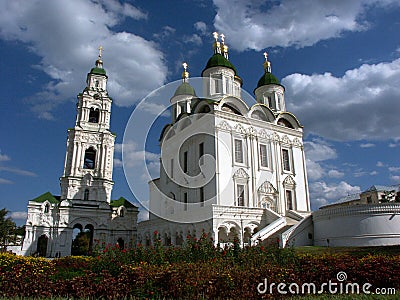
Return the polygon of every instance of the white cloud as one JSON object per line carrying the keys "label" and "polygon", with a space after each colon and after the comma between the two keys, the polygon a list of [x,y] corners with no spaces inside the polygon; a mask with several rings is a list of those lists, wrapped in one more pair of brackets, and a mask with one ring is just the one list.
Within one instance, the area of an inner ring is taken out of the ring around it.
{"label": "white cloud", "polygon": [[328,175],[331,178],[340,178],[344,176],[345,175],[344,173],[337,170],[329,170]]}
{"label": "white cloud", "polygon": [[11,167],[0,166],[0,171],[4,171],[12,173],[19,175],[26,176],[35,177],[38,175],[33,172],[17,168]]}
{"label": "white cloud", "polygon": [[370,148],[375,147],[375,144],[371,143],[364,143],[359,145],[361,146],[359,147],[364,148]]}
{"label": "white cloud", "polygon": [[400,172],[400,167],[390,167],[387,169],[391,172]]}
{"label": "white cloud", "polygon": [[118,158],[114,158],[113,163],[113,167],[115,168],[119,168],[123,166],[122,160]]}
{"label": "white cloud", "polygon": [[397,183],[400,183],[400,176],[398,175],[392,175],[391,178],[391,180]]}
{"label": "white cloud", "polygon": [[[127,167],[133,167],[138,165],[142,162],[145,161],[147,165],[152,167],[150,168],[154,168],[154,165],[159,165],[159,161],[160,155],[155,153],[150,152],[141,150],[138,150],[137,144],[131,141],[124,144],[115,144],[115,149],[114,147],[116,153],[123,153],[123,159],[116,163],[118,164],[121,163]],[[115,161],[117,159],[114,159],[114,163]]]}
{"label": "white cloud", "polygon": [[185,36],[184,41],[184,42],[189,43],[193,43],[195,45],[199,46],[203,44],[203,42],[201,38],[198,34],[193,34],[189,36]]}
{"label": "white cloud", "polygon": [[176,30],[175,28],[168,26],[164,26],[162,29],[162,31],[153,35],[156,39],[161,40],[165,39],[175,34]]}
{"label": "white cloud", "polygon": [[0,184],[13,184],[14,182],[10,180],[2,178],[0,178]]}
{"label": "white cloud", "polygon": [[208,34],[208,31],[206,23],[201,21],[199,21],[194,24],[194,28],[198,31],[199,31],[200,34],[203,35],[203,36]]}
{"label": "white cloud", "polygon": [[322,161],[331,159],[335,159],[337,156],[336,150],[328,143],[325,141],[321,139],[313,139],[312,141],[308,141],[304,142],[305,151],[308,159],[310,159],[316,162],[318,161]]}
{"label": "white cloud", "polygon": [[396,138],[398,139],[394,139],[394,141],[389,143],[389,145],[387,145],[391,148],[394,148],[400,146],[400,138]]}
{"label": "white cloud", "polygon": [[318,138],[316,138],[311,141],[305,141],[304,144],[306,156],[307,172],[308,178],[313,181],[313,180],[317,180],[323,177],[326,173],[320,162],[328,160],[337,158],[337,154],[336,151],[330,144],[323,140]]}
{"label": "white cloud", "polygon": [[10,217],[14,220],[25,220],[27,217],[27,212],[21,211],[15,211],[17,212],[12,212],[10,213]]}
{"label": "white cloud", "polygon": [[307,124],[306,131],[316,134],[325,138],[341,141],[358,140],[375,140],[396,139],[400,138],[400,123],[398,119],[400,112],[398,101],[400,97],[399,83],[400,79],[400,58],[391,62],[372,65],[365,64],[353,70],[349,70],[341,77],[336,77],[329,73],[312,75],[296,74],[289,75],[282,80],[282,84],[286,86],[286,99],[289,111],[294,113]]}
{"label": "white cloud", "polygon": [[101,0],[100,2],[103,4],[106,9],[119,15],[130,17],[136,20],[145,19],[147,19],[148,16],[146,12],[144,12],[138,8],[135,7],[128,3],[123,3],[122,5],[119,1],[115,0]]}
{"label": "white cloud", "polygon": [[1,153],[1,149],[0,152],[0,162],[9,161],[10,159],[10,157],[8,155],[4,154]]}
{"label": "white cloud", "polygon": [[313,181],[321,178],[324,176],[325,172],[320,164],[311,160],[307,158],[306,160],[307,172],[308,179]]}
{"label": "white cloud", "polygon": [[326,204],[335,202],[341,198],[351,194],[360,193],[361,191],[360,186],[353,186],[344,181],[338,183],[328,184],[323,181],[317,181],[319,182],[314,182],[310,184],[310,189],[311,203],[313,210],[314,210],[321,206]]}
{"label": "white cloud", "polygon": [[309,0],[286,0],[270,2],[259,1],[223,0],[214,0],[217,11],[214,21],[214,26],[228,37],[227,43],[239,51],[249,49],[260,50],[265,48],[277,46],[287,47],[292,46],[300,47],[311,46],[319,41],[341,36],[343,32],[364,30],[368,26],[363,20],[364,13],[369,7],[384,6],[397,2],[395,0],[382,2],[365,0],[351,1],[314,1],[311,8]]}
{"label": "white cloud", "polygon": [[105,0],[98,2],[86,0],[59,0],[55,1],[35,0],[30,1],[16,0],[14,1],[3,1],[0,5],[0,38],[9,41],[20,41],[41,58],[39,65],[35,66],[47,74],[52,79],[42,87],[42,91],[31,99],[33,110],[40,113],[39,117],[52,119],[51,111],[60,102],[72,98],[83,89],[86,74],[94,64],[97,57],[99,44],[104,47],[103,59],[105,68],[109,77],[109,93],[114,98],[117,105],[126,106],[131,105],[165,82],[167,71],[163,55],[158,49],[156,44],[132,33],[116,31],[112,29],[127,17],[137,20],[146,18],[147,14],[129,4],[122,4],[114,0]]}
{"label": "white cloud", "polygon": [[380,161],[378,161],[376,165],[378,167],[385,167],[384,163]]}
{"label": "white cloud", "polygon": [[137,105],[137,109],[140,110],[144,111],[156,116],[170,117],[170,112],[168,109],[168,107],[162,104],[160,104],[148,101],[142,101],[138,107]]}

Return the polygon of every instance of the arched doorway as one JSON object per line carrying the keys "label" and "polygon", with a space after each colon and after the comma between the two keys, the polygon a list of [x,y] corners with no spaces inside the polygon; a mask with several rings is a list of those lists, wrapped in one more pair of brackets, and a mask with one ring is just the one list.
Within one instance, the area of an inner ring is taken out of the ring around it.
{"label": "arched doorway", "polygon": [[48,237],[44,234],[40,236],[37,243],[37,251],[36,251],[38,255],[42,257],[46,257],[47,255]]}
{"label": "arched doorway", "polygon": [[94,229],[93,225],[89,224],[84,227],[86,228],[83,228],[81,224],[76,224],[73,228],[73,239],[71,249],[71,255],[90,255],[92,251],[93,243],[93,235]]}
{"label": "arched doorway", "polygon": [[251,244],[252,231],[251,228],[247,227],[244,229],[243,238],[243,245],[246,246],[250,246]]}
{"label": "arched doorway", "polygon": [[124,249],[125,244],[123,239],[121,237],[119,238],[118,238],[117,242],[119,249]]}

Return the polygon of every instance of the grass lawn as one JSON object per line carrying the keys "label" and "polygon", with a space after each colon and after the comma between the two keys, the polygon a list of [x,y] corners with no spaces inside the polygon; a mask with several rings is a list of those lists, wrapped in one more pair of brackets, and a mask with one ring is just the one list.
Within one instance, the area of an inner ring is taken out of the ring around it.
{"label": "grass lawn", "polygon": [[346,254],[359,257],[365,256],[369,254],[375,255],[379,254],[382,255],[400,255],[400,244],[395,246],[380,246],[372,247],[374,246],[368,247],[328,247],[308,246],[298,247],[294,248],[296,254],[309,254],[318,256],[322,254]]}

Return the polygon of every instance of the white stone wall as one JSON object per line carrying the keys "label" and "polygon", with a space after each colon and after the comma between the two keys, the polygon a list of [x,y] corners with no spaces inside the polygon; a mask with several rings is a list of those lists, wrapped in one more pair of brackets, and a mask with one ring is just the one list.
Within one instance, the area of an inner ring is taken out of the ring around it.
{"label": "white stone wall", "polygon": [[314,245],[319,246],[347,246],[369,246],[396,245],[400,244],[400,204],[395,203],[389,204],[361,205],[343,207],[329,208],[321,209],[313,213],[314,231]]}

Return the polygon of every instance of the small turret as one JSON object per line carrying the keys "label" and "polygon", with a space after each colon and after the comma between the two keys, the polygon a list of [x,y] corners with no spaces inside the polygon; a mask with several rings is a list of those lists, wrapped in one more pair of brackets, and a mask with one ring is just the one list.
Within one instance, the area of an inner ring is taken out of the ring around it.
{"label": "small turret", "polygon": [[[213,48],[214,53],[207,63],[205,68],[202,72],[202,76],[204,79],[204,96],[212,98],[219,98],[228,95],[239,97],[241,97],[241,88],[242,82],[241,78],[237,75],[237,71],[233,64],[229,61],[228,48],[227,44],[225,42],[225,35],[214,32],[213,35],[214,39]],[[221,42],[219,41],[219,37],[221,38]],[[206,78],[211,78],[211,80],[207,79]]]}
{"label": "small turret", "polygon": [[278,111],[286,111],[285,107],[284,96],[284,86],[281,85],[279,81],[271,72],[271,63],[268,59],[268,53],[264,51],[265,60],[263,64],[264,69],[264,73],[259,80],[256,88],[253,93],[255,93],[257,102],[262,103],[268,106],[271,110]]}
{"label": "small turret", "polygon": [[189,83],[189,72],[187,71],[188,65],[185,61],[182,65],[184,69],[182,76],[182,83],[176,90],[173,96],[170,101],[172,105],[173,112],[172,113],[172,121],[174,122],[181,113],[191,113],[191,100],[196,97],[196,93],[193,87]]}

